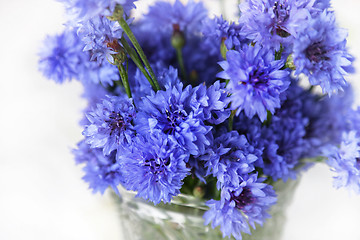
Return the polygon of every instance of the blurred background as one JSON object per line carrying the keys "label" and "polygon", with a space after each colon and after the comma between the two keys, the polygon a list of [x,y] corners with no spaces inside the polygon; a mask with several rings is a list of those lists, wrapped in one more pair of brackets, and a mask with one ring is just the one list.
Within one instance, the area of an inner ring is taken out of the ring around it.
{"label": "blurred background", "polygon": [[[60,86],[44,78],[37,70],[37,53],[46,34],[57,34],[62,31],[64,19],[62,5],[54,0],[0,0],[0,107],[1,111],[0,126],[0,240],[20,239],[35,240],[52,239],[85,240],[121,240],[121,229],[116,207],[109,195],[93,195],[86,184],[81,179],[82,175],[81,166],[75,166],[71,150],[81,138],[81,128],[77,125],[82,116],[82,110],[85,106],[85,101],[81,99],[82,89],[78,82],[68,82]],[[319,165],[304,173],[300,184],[288,213],[288,219],[283,240],[336,240],[334,239],[360,240],[360,196],[351,195],[346,189],[336,190],[332,187],[332,172],[324,165]],[[356,58],[360,60],[360,0],[332,0],[339,24],[349,30],[348,44],[350,51]],[[236,0],[224,0],[227,16],[232,16],[237,9],[235,4]],[[218,14],[222,11],[218,0],[204,0],[214,14]],[[358,73],[348,78],[360,91],[360,65],[358,60],[355,64]],[[147,11],[145,6],[155,1],[141,0],[137,5],[136,15]],[[357,92],[359,104],[360,97]]]}

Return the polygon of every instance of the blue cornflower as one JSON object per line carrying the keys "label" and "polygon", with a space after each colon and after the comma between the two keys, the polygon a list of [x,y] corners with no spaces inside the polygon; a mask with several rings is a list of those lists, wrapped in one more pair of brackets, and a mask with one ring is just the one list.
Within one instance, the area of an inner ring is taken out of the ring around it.
{"label": "blue cornflower", "polygon": [[150,29],[158,31],[162,31],[166,32],[170,34],[173,32],[173,26],[175,25],[179,27],[179,30],[185,33],[189,33],[200,32],[201,27],[201,23],[207,16],[207,11],[201,2],[195,2],[191,0],[185,5],[182,4],[180,0],[176,0],[173,6],[171,3],[163,1],[156,2],[155,5],[150,7],[148,13],[144,17],[144,24]]}
{"label": "blue cornflower", "polygon": [[[180,81],[178,77],[178,70],[171,66],[167,67],[161,62],[155,62],[157,63],[151,66],[157,78],[159,84],[162,89],[166,89],[170,88],[175,85]],[[148,80],[141,71],[137,67],[134,74],[129,74],[129,79],[131,86],[132,91],[135,98],[138,98],[138,102],[143,96],[150,95],[153,90]]]}
{"label": "blue cornflower", "polygon": [[87,144],[91,145],[91,148],[103,148],[104,155],[108,155],[113,151],[128,145],[131,141],[131,139],[135,134],[134,128],[132,122],[136,114],[134,106],[131,100],[123,96],[109,96],[96,106],[96,108],[86,114],[89,122],[82,134],[87,138],[85,140]]}
{"label": "blue cornflower", "polygon": [[[220,83],[220,81],[217,81],[211,85],[206,89],[207,103],[203,106],[203,110],[204,118],[208,123],[217,125],[224,122],[227,118],[228,119],[231,113],[230,109],[228,108],[227,107],[229,103],[228,93],[225,87],[226,83]],[[205,88],[201,85],[200,84],[198,88]]]}
{"label": "blue cornflower", "polygon": [[309,119],[303,112],[303,90],[296,85],[292,85],[286,93],[286,100],[282,102],[281,108],[278,109],[268,122],[268,126],[264,126],[262,130],[261,136],[264,142],[263,146],[264,146],[263,158],[264,162],[263,170],[266,175],[271,176],[273,180],[283,179],[284,182],[289,178],[296,179],[296,172],[294,169],[302,157],[308,157],[307,146],[305,139],[307,132],[307,128],[309,124]]}
{"label": "blue cornflower", "polygon": [[257,118],[249,118],[243,113],[241,113],[241,114],[233,119],[233,129],[237,131],[240,135],[244,135],[249,144],[248,145],[250,148],[250,152],[252,152],[252,154],[256,155],[257,159],[254,163],[254,166],[264,168],[262,156],[263,158],[263,151],[265,147],[266,143],[265,140],[262,135],[263,127],[264,127],[261,121]]}
{"label": "blue cornflower", "polygon": [[343,131],[349,131],[352,129],[360,129],[354,126],[353,121],[354,114],[352,107],[354,100],[354,95],[350,86],[350,85],[344,89],[344,91],[330,97],[326,95],[321,98],[319,96],[305,91],[300,95],[303,106],[302,113],[309,119],[309,123],[306,129],[306,141],[308,145],[306,152],[311,153],[310,157],[314,157],[319,156],[322,147],[330,144],[333,145],[340,145]]}
{"label": "blue cornflower", "polygon": [[39,69],[44,75],[46,77],[53,80],[58,83],[62,83],[67,80],[78,77],[78,67],[82,59],[82,54],[81,45],[79,40],[75,32],[67,28],[63,33],[53,36],[47,36],[44,42],[44,46],[39,55],[40,56],[39,63]]}
{"label": "blue cornflower", "polygon": [[116,160],[116,153],[112,152],[109,156],[104,156],[102,149],[98,148],[92,148],[83,140],[78,143],[77,149],[72,150],[75,157],[76,163],[81,164],[86,164],[83,170],[85,173],[83,180],[89,183],[89,187],[93,190],[94,193],[99,192],[103,194],[105,190],[110,186],[115,192],[119,194],[118,191],[117,186],[123,182],[123,178],[120,172],[120,166]]}
{"label": "blue cornflower", "polygon": [[179,83],[174,86],[165,90],[166,91],[161,90],[143,98],[139,105],[139,113],[136,120],[137,130],[145,135],[156,130],[160,130],[164,133],[174,142],[193,155],[198,155],[205,151],[205,147],[209,145],[209,134],[211,134],[211,126],[205,126],[203,114],[201,114],[202,108],[197,108],[198,105],[191,86],[190,85],[183,89],[183,83]]}
{"label": "blue cornflower", "polygon": [[273,47],[277,50],[279,50],[281,44],[285,46],[289,45],[293,39],[297,36],[300,26],[303,25],[312,10],[312,0],[248,0],[240,4],[241,16],[239,20],[243,27],[242,30],[243,35],[253,41],[262,45]]}
{"label": "blue cornflower", "polygon": [[119,23],[114,21],[110,21],[108,18],[101,16],[97,16],[81,23],[78,31],[78,35],[85,44],[84,51],[91,51],[91,61],[96,59],[98,63],[103,63],[101,62],[105,59],[114,64],[114,60],[112,54],[116,54],[123,50],[118,40],[122,37],[123,31]]}
{"label": "blue cornflower", "polygon": [[106,16],[111,15],[115,8],[116,4],[122,5],[124,12],[128,17],[131,9],[135,8],[134,2],[137,0],[57,0],[64,3],[66,8],[69,15],[73,15],[75,19],[74,20],[75,22],[82,21],[86,21],[96,16]]}
{"label": "blue cornflower", "polygon": [[241,32],[241,25],[233,23],[231,23],[224,19],[221,15],[220,17],[214,17],[213,19],[209,19],[203,22],[202,32],[204,37],[204,45],[206,45],[207,51],[211,51],[213,55],[220,54],[220,46],[223,40],[227,49],[239,49],[243,44],[248,42],[242,37]]}
{"label": "blue cornflower", "polygon": [[333,12],[325,11],[315,18],[312,18],[298,36],[298,37],[294,43],[293,54],[294,63],[296,67],[296,74],[303,73],[309,77],[309,81],[311,85],[320,85],[324,93],[328,93],[329,95],[340,90],[347,85],[347,83],[343,76],[352,71],[352,65],[353,57],[346,51],[346,42],[347,32],[343,29],[337,27],[335,21],[335,16]]}
{"label": "blue cornflower", "polygon": [[257,178],[256,174],[244,177],[239,187],[227,186],[221,190],[221,201],[211,200],[206,203],[211,209],[204,213],[205,224],[212,222],[211,226],[214,228],[220,225],[220,229],[223,233],[223,237],[228,236],[228,237],[233,236],[238,240],[242,239],[241,233],[250,233],[249,223],[255,229],[255,223],[262,225],[265,219],[271,217],[267,212],[272,205],[276,203],[276,195],[271,185],[268,185],[261,182],[265,179]]}
{"label": "blue cornflower", "polygon": [[137,137],[133,142],[132,147],[123,151],[119,157],[119,161],[121,165],[121,169],[125,180],[124,186],[129,190],[133,190],[138,192],[137,196],[158,204],[161,200],[165,203],[170,202],[172,198],[180,193],[180,189],[183,183],[183,179],[189,174],[189,170],[186,165],[189,155],[179,148],[168,139],[166,135],[158,131],[151,133],[147,133],[144,137]]}
{"label": "blue cornflower", "polygon": [[238,115],[243,109],[247,117],[252,118],[256,113],[263,122],[267,116],[267,111],[274,113],[276,108],[280,108],[280,94],[286,90],[290,84],[288,71],[280,69],[284,66],[284,62],[280,60],[274,60],[274,52],[256,45],[254,47],[245,45],[243,50],[235,51],[231,50],[227,52],[227,60],[219,63],[224,71],[219,73],[218,77],[230,80],[226,87],[232,95],[229,98],[231,102],[231,109],[236,110],[236,115]]}
{"label": "blue cornflower", "polygon": [[319,9],[322,10],[329,9],[331,6],[330,0],[316,0],[314,4],[314,7]]}
{"label": "blue cornflower", "polygon": [[245,136],[240,134],[236,131],[232,131],[221,135],[215,139],[210,147],[208,147],[205,154],[198,158],[204,162],[204,167],[207,168],[207,175],[212,175],[217,178],[217,185],[218,189],[229,185],[236,186],[240,186],[241,176],[249,173],[255,170],[253,163],[258,159],[256,155],[253,154],[254,148],[250,146]]}
{"label": "blue cornflower", "polygon": [[108,86],[112,86],[114,85],[114,81],[116,81],[120,80],[119,72],[116,66],[104,61],[100,66],[97,62],[91,61],[90,62],[89,56],[88,58],[83,60],[83,61],[79,67],[78,78],[80,81],[84,83],[89,82],[87,83],[101,84],[106,87]]}
{"label": "blue cornflower", "polygon": [[324,147],[323,151],[325,156],[329,157],[328,158],[327,162],[337,175],[334,179],[334,186],[337,188],[344,187],[348,187],[353,190],[357,193],[360,193],[360,139],[356,131],[352,131],[348,132],[344,132],[342,138],[340,148],[333,146]]}

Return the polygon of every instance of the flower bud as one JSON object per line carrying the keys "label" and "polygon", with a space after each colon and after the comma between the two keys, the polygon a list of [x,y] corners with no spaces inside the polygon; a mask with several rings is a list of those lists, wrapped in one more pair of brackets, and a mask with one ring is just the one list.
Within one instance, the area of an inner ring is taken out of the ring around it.
{"label": "flower bud", "polygon": [[180,28],[178,24],[173,24],[173,33],[171,39],[171,45],[176,49],[182,49],[184,46],[186,41],[184,35],[182,31],[180,31]]}

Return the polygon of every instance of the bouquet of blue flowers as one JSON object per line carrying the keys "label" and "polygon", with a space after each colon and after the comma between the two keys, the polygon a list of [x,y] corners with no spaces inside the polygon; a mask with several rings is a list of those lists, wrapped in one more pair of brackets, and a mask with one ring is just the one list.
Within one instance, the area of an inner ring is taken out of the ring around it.
{"label": "bouquet of blue flowers", "polygon": [[39,68],[46,77],[58,83],[73,79],[80,81],[84,87],[84,97],[89,101],[82,122],[84,138],[74,151],[76,163],[84,164],[85,180],[93,191],[103,193],[109,187],[119,194],[118,186],[137,192],[137,196],[154,203],[170,203],[173,197],[181,193],[192,194],[205,201],[208,208],[204,215],[205,224],[220,228],[224,236],[232,236],[239,240],[257,224],[262,224],[269,217],[268,210],[278,201],[273,183],[297,178],[298,173],[317,162],[326,162],[335,173],[334,183],[335,187],[348,187],[360,193],[360,109],[353,109],[353,96],[351,87],[344,77],[354,70],[352,66],[353,58],[346,49],[347,32],[338,26],[329,0],[246,0],[239,5],[240,15],[234,23],[219,16],[211,18],[201,2],[189,1],[186,5],[177,0],[173,4],[163,1],[156,2],[145,15],[138,19],[131,18],[131,12],[135,10],[135,0],[61,0],[69,17],[62,34],[47,37],[40,53]]}

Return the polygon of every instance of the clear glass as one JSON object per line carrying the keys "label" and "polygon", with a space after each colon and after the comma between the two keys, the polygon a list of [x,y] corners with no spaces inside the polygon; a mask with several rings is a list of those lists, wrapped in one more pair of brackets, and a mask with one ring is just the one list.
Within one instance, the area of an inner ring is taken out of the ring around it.
{"label": "clear glass", "polygon": [[[121,198],[116,196],[122,224],[123,239],[130,240],[204,240],[208,240],[223,239],[219,228],[213,229],[209,225],[204,227],[204,222],[202,217],[207,208],[203,201],[191,196],[184,195],[180,195],[174,198],[171,204],[159,204],[155,206],[151,203],[139,198],[135,198],[136,193],[124,190],[120,188]],[[286,183],[279,181],[275,183],[274,187],[278,196],[278,200],[277,204],[273,206],[270,212],[272,218],[268,219],[263,226],[257,226],[256,230],[252,230],[252,235],[242,234],[244,240],[280,240],[286,219],[285,215],[287,207],[291,202],[299,180],[288,180]]]}

